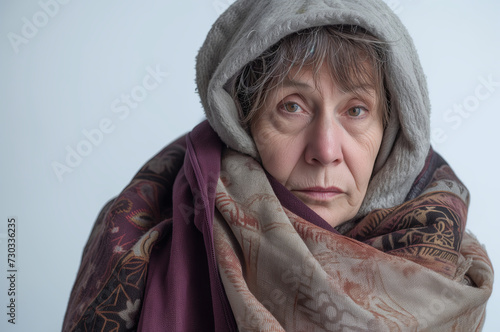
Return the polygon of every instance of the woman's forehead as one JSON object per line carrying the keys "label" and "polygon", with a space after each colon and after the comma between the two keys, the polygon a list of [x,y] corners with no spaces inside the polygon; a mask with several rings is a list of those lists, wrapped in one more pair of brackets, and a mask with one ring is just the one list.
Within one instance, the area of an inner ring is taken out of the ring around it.
{"label": "woman's forehead", "polygon": [[357,73],[353,70],[351,75],[348,80],[343,80],[337,75],[336,71],[330,69],[329,65],[325,63],[320,68],[315,68],[311,66],[303,67],[296,66],[291,68],[288,74],[282,80],[278,87],[281,88],[294,88],[308,90],[321,90],[322,85],[327,80],[344,92],[363,93],[376,94],[375,92],[378,86],[375,81],[375,77],[369,73],[375,70],[367,63],[360,65],[364,68],[366,68],[364,75],[359,75],[359,70]]}

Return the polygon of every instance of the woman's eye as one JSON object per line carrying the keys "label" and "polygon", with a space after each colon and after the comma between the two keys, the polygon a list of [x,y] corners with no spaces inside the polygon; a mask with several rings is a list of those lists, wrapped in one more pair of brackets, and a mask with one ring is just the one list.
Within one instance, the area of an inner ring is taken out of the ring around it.
{"label": "woman's eye", "polygon": [[364,108],[358,106],[356,107],[350,108],[348,111],[348,115],[352,117],[358,117],[364,114],[366,111]]}
{"label": "woman's eye", "polygon": [[283,103],[283,107],[286,112],[293,113],[298,112],[301,108],[297,103],[291,102],[285,102],[287,103]]}

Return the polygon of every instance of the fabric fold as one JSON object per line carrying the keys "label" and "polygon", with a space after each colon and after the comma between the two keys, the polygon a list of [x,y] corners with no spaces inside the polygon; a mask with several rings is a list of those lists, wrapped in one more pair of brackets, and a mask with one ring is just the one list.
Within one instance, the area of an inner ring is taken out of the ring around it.
{"label": "fabric fold", "polygon": [[360,331],[439,330],[470,331],[480,328],[484,322],[486,302],[492,291],[493,269],[485,250],[474,237],[464,231],[468,196],[467,191],[443,160],[431,150],[427,165],[414,183],[415,197],[394,208],[374,211],[363,218],[348,232],[340,234],[265,172],[259,163],[250,157],[226,148],[205,121],[190,134],[165,148],[140,170],[120,195],[106,205],[97,220],[83,254],[81,266],[70,298],[63,331],[107,330],[182,331],[214,330],[219,331],[285,330],[290,331],[351,330]]}
{"label": "fabric fold", "polygon": [[[375,211],[362,219],[353,230],[343,235],[326,229],[303,218],[309,212],[305,205],[296,207],[295,213],[282,206],[260,165],[249,157],[228,150],[223,154],[222,168],[227,177],[218,181],[216,207],[218,211],[214,223],[217,258],[225,288],[240,331],[317,331],[332,330],[373,331],[428,330],[473,331],[483,325],[486,302],[491,292],[492,268],[485,251],[477,241],[464,231],[468,194],[464,190],[460,198],[452,188],[464,188],[442,159],[424,171],[432,174],[430,182],[419,195],[397,207]],[[442,189],[443,181],[448,191]]]}

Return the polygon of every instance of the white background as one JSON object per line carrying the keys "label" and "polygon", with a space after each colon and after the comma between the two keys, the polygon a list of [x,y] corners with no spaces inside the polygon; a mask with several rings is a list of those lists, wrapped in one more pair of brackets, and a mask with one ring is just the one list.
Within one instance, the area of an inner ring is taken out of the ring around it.
{"label": "white background", "polygon": [[[44,23],[41,4],[36,1],[1,1],[0,6],[0,247],[0,331],[60,331],[69,294],[76,275],[82,250],[97,213],[108,199],[118,194],[144,162],[174,138],[191,129],[203,116],[194,83],[195,56],[212,23],[231,0],[135,1],[69,1],[52,10],[52,15]],[[427,75],[432,104],[432,116],[435,147],[447,160],[472,193],[468,227],[485,245],[495,266],[499,266],[500,237],[498,157],[500,136],[500,84],[494,86],[487,97],[474,104],[476,90],[482,84],[480,77],[500,83],[500,1],[433,0],[387,0],[406,24],[415,42]],[[9,216],[16,216],[18,241],[17,317],[15,327],[7,323],[6,236]],[[157,67],[169,75],[126,115],[112,111],[114,101],[141,85],[149,67],[153,69]],[[67,148],[75,149],[86,140],[83,131],[97,129],[101,120],[108,118],[113,131],[105,134],[80,161],[58,179],[52,163],[66,164]],[[485,331],[497,331],[500,326],[500,293],[495,291],[489,303]],[[38,19],[39,31],[28,31],[23,26]],[[452,113],[454,105],[470,105],[466,113]],[[30,36],[16,46],[8,38]]]}

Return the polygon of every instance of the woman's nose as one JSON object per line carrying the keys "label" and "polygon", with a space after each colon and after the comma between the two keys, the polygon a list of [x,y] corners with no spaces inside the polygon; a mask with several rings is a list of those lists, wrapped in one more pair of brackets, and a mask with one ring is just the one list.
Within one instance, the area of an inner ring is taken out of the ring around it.
{"label": "woman's nose", "polygon": [[343,128],[333,119],[327,119],[323,118],[321,119],[317,119],[317,123],[310,127],[307,133],[307,143],[305,153],[306,162],[313,164],[329,165],[330,164],[338,164],[342,162],[343,158],[342,148],[343,138]]}

